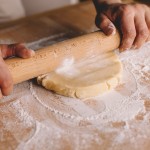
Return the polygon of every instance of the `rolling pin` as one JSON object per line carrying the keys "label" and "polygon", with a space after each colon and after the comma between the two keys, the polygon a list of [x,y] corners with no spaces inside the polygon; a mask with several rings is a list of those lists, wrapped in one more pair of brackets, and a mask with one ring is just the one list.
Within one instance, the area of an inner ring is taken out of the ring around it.
{"label": "rolling pin", "polygon": [[111,51],[118,48],[120,43],[120,38],[119,33],[114,34],[116,35],[107,36],[102,33],[103,32],[97,31],[99,32],[96,32],[81,36],[61,42],[52,45],[44,48],[39,49],[36,53],[34,57],[28,59],[16,58],[12,58],[5,60],[6,63],[11,73],[13,78],[14,84],[20,83],[27,80],[31,79],[43,74],[53,71],[61,65],[65,59],[74,58],[75,62],[83,58],[88,57],[95,55],[100,55],[101,53]]}

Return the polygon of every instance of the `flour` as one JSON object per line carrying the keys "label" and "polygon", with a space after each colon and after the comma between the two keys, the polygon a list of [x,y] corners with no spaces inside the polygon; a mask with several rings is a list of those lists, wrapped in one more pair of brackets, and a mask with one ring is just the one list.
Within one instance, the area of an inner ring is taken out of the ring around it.
{"label": "flour", "polygon": [[17,101],[13,103],[12,102],[11,107],[14,108],[17,112],[16,116],[17,114],[17,118],[21,119],[20,120],[24,125],[29,127],[32,126],[33,122],[34,119],[23,109],[20,103],[20,101]]}
{"label": "flour", "polygon": [[[85,79],[85,82],[87,77],[88,79],[88,73],[90,77],[92,71],[93,72],[98,70],[96,69],[101,69],[106,67],[107,66],[111,66],[112,64],[112,63],[109,58],[113,57],[111,53],[105,53],[107,54],[102,54],[98,56],[94,55],[92,55],[86,58],[83,58],[79,60],[76,62],[73,57],[67,58],[64,59],[62,63],[55,71],[56,74],[63,76],[66,78],[78,78],[78,76],[81,76],[82,72],[87,74],[86,76],[83,76],[81,80],[84,81]],[[117,57],[116,60],[117,62]]]}
{"label": "flour", "polygon": [[[144,144],[146,140],[149,142],[150,134],[149,122],[150,116],[150,53],[150,43],[148,43],[140,49],[142,50],[132,51],[127,51],[119,55],[124,67],[123,78],[120,85],[115,89],[103,95],[83,100],[67,98],[48,91],[38,86],[31,81],[28,81],[15,86],[14,93],[10,96],[4,98],[0,104],[0,127],[0,142],[4,139],[4,134],[10,135],[10,141],[17,141],[17,147],[14,148],[19,150],[34,149],[41,149],[45,150],[50,148],[57,150],[70,149],[79,150],[77,149],[87,150],[99,148],[106,149],[106,145],[112,149],[120,150],[124,147],[128,147],[131,149],[146,149]],[[74,59],[72,58],[65,61],[61,70],[57,69],[58,73],[62,73],[66,68],[67,66],[74,64]],[[40,48],[40,46],[50,41],[43,39],[42,44],[34,43],[27,44],[34,49],[34,46]]]}
{"label": "flour", "polygon": [[59,68],[57,68],[55,72],[58,74],[60,74],[69,78],[70,77],[75,76],[73,75],[78,75],[79,73],[79,71],[76,67],[75,69],[74,62],[74,58],[69,58],[71,59],[65,59],[62,64]]}
{"label": "flour", "polygon": [[[126,69],[124,72],[127,77],[132,79],[131,86],[130,83],[126,83],[125,88],[128,88],[128,85],[131,89],[130,94],[125,96],[115,91],[111,91],[111,92],[95,98],[98,102],[100,98],[105,106],[105,110],[99,114],[84,117],[79,115],[77,116],[73,114],[65,113],[62,112],[53,108],[52,108],[44,103],[44,101],[39,99],[34,90],[31,83],[30,88],[31,92],[36,99],[46,108],[52,112],[66,118],[75,119],[79,121],[80,120],[89,120],[102,119],[103,123],[105,119],[106,122],[113,121],[127,121],[133,119],[138,113],[143,112],[144,112],[144,101],[139,101],[143,98],[139,96],[141,91],[146,92],[147,97],[149,97],[149,88],[147,92],[145,88],[145,85],[140,85],[139,80],[143,78],[147,81],[149,81],[150,80],[149,75],[150,77],[150,69],[149,65],[150,63],[150,59],[148,58],[146,59],[147,56],[149,56],[149,52],[147,49],[150,47],[147,47],[149,44],[142,48],[142,50],[133,51],[129,51],[119,54],[119,56]],[[70,59],[66,59],[62,65],[62,66],[55,71],[58,73],[67,73],[68,76],[78,72],[76,68],[72,67],[74,63],[74,59],[72,58]],[[112,97],[115,99],[110,99],[110,97]],[[72,68],[71,72],[70,68]],[[127,80],[129,79],[124,79]],[[80,105],[79,103],[78,106]]]}
{"label": "flour", "polygon": [[[127,121],[133,119],[134,119],[135,116],[141,112],[145,113],[144,101],[140,100],[142,99],[141,94],[143,94],[147,96],[145,97],[149,97],[149,85],[146,86],[142,83],[140,83],[140,79],[145,79],[143,80],[149,81],[150,80],[149,75],[150,75],[149,68],[149,58],[145,59],[149,54],[148,48],[147,47],[148,44],[141,50],[126,52],[119,54],[120,59],[121,59],[124,66],[124,76],[123,83],[122,83],[124,87],[122,87],[121,92],[127,91],[126,92],[128,93],[119,93],[118,91],[114,90],[108,93],[98,97],[92,98],[98,101],[97,102],[101,101],[105,107],[104,111],[97,114],[92,111],[90,115],[89,116],[84,114],[80,115],[65,113],[56,109],[51,107],[45,103],[48,100],[41,100],[34,91],[34,90],[31,83],[30,89],[32,92],[34,97],[47,109],[56,114],[69,119],[69,118],[77,121],[84,120],[92,121],[93,120],[99,120],[104,123],[105,122],[106,123],[112,121]],[[69,76],[69,75],[73,75],[73,73],[77,73],[78,70],[74,67],[74,62],[73,58],[71,59],[66,59],[62,65],[61,67],[56,70],[57,73]],[[81,106],[82,106],[81,110],[87,109],[85,105],[81,105],[82,102],[81,102],[74,104],[79,107],[75,110],[79,111]],[[62,101],[67,101],[66,98],[62,98]],[[73,100],[68,99],[68,101],[73,101]],[[91,110],[87,110],[88,113]],[[72,102],[66,103],[68,104]]]}

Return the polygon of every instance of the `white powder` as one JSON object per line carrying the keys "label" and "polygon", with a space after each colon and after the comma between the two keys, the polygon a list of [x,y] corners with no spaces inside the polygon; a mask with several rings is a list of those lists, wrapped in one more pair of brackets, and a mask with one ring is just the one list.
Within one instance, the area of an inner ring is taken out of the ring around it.
{"label": "white powder", "polygon": [[[149,120],[150,116],[149,105],[145,107],[145,102],[150,102],[150,50],[150,43],[148,43],[140,50],[121,53],[119,56],[122,61],[124,68],[124,74],[122,84],[110,92],[103,95],[82,101],[77,99],[72,99],[57,95],[42,88],[31,82],[27,82],[17,85],[14,90],[14,94],[6,98],[6,99],[11,100],[9,105],[5,104],[0,106],[0,111],[2,116],[1,120],[3,128],[0,129],[0,140],[2,140],[4,133],[9,131],[17,140],[18,143],[17,150],[30,149],[44,149],[42,150],[51,149],[76,149],[74,150],[83,149],[93,149],[100,147],[105,150],[107,144],[110,149],[123,149],[123,147],[128,147],[131,149],[145,149],[143,143],[144,142],[149,141],[150,135]],[[72,58],[70,62],[66,61],[63,65],[65,66],[68,64],[72,65],[74,61]],[[12,101],[12,99],[16,99],[16,95],[22,93],[24,94],[16,100]],[[61,70],[56,70],[59,72],[64,72]],[[9,115],[12,117],[7,117],[7,114]],[[5,98],[2,102],[5,103]],[[21,133],[26,133],[25,136]],[[139,121],[135,118],[141,119]],[[32,46],[34,50],[34,44]]]}
{"label": "white powder", "polygon": [[[149,54],[149,52],[147,49],[147,45],[144,46],[142,50],[133,51],[121,53],[119,56],[124,66],[124,78],[122,82],[123,82],[124,86],[122,90],[128,92],[122,94],[115,90],[111,91],[110,92],[98,97],[94,98],[95,100],[103,102],[104,107],[105,105],[105,110],[99,114],[93,113],[93,111],[89,113],[90,110],[88,108],[86,114],[90,114],[89,116],[84,114],[78,115],[73,114],[65,113],[49,106],[44,103],[46,100],[41,100],[34,91],[34,90],[31,83],[30,88],[34,97],[47,109],[63,117],[73,119],[78,121],[83,120],[95,120],[97,119],[102,121],[100,122],[121,121],[127,121],[133,119],[137,114],[141,112],[145,112],[144,101],[142,101],[141,92],[141,91],[145,92],[143,94],[147,97],[149,97],[149,90],[148,88],[146,92],[146,87],[144,84],[140,84],[138,80],[143,78],[148,81],[149,79],[150,81],[149,74],[149,58],[145,59]],[[73,57],[70,59],[66,59],[62,65],[62,66],[57,69],[56,72],[63,75],[68,76],[68,77],[75,74],[76,73],[78,73],[77,66],[75,66]],[[76,110],[77,111],[86,109],[86,105],[80,105],[83,103],[79,101],[74,105],[79,107]],[[59,98],[63,100],[61,101],[66,101],[70,105],[70,101],[74,101],[67,98]],[[72,102],[72,106],[75,103],[73,102]],[[82,63],[78,65],[83,65]],[[71,107],[75,109],[74,106]],[[136,74],[134,73],[137,72]]]}
{"label": "white powder", "polygon": [[[94,54],[87,58],[83,58],[77,61],[75,61],[73,57],[67,58],[64,59],[62,63],[55,71],[55,73],[60,75],[64,77],[65,78],[77,78],[84,73],[89,74],[91,74],[91,72],[97,71],[99,69],[105,68],[107,66],[112,65],[112,63],[109,58],[112,56],[108,53],[104,54],[102,54],[98,56]],[[88,76],[82,76],[82,79],[80,80],[85,81],[83,80],[87,81],[87,78],[90,78],[90,75]]]}
{"label": "white powder", "polygon": [[65,59],[60,67],[56,69],[56,73],[60,74],[67,77],[71,77],[75,75],[78,75],[79,73],[78,69],[74,67],[73,63],[74,65],[74,58],[69,58],[71,59]]}
{"label": "white powder", "polygon": [[33,122],[34,118],[33,120],[32,116],[29,115],[28,112],[25,111],[22,107],[20,103],[20,101],[17,101],[13,103],[11,105],[9,105],[17,111],[16,116],[17,114],[17,118],[19,118],[21,122],[25,125],[30,127],[30,125],[31,127],[34,121]]}

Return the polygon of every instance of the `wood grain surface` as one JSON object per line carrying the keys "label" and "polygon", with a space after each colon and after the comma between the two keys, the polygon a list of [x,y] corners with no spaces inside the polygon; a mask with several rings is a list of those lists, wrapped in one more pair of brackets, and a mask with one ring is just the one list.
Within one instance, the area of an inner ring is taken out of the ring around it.
{"label": "wood grain surface", "polygon": [[98,28],[96,28],[94,23],[95,17],[95,11],[94,7],[92,3],[86,2],[88,3],[83,3],[78,5],[65,7],[60,9],[44,13],[38,15],[32,16],[12,22],[6,23],[0,25],[0,39],[4,41],[8,39],[12,42],[31,42],[37,40],[41,38],[50,36],[55,35],[61,33],[65,33],[67,37],[74,37],[89,32],[94,31]]}

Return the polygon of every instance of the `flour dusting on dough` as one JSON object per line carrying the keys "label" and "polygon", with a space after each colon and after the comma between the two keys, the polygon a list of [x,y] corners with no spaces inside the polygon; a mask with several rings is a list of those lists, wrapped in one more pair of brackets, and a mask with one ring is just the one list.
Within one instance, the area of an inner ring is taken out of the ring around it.
{"label": "flour dusting on dough", "polygon": [[74,76],[74,75],[78,75],[79,74],[79,70],[74,67],[74,58],[73,57],[71,58],[65,59],[62,64],[59,68],[57,68],[55,72],[58,74],[68,77],[68,78]]}

